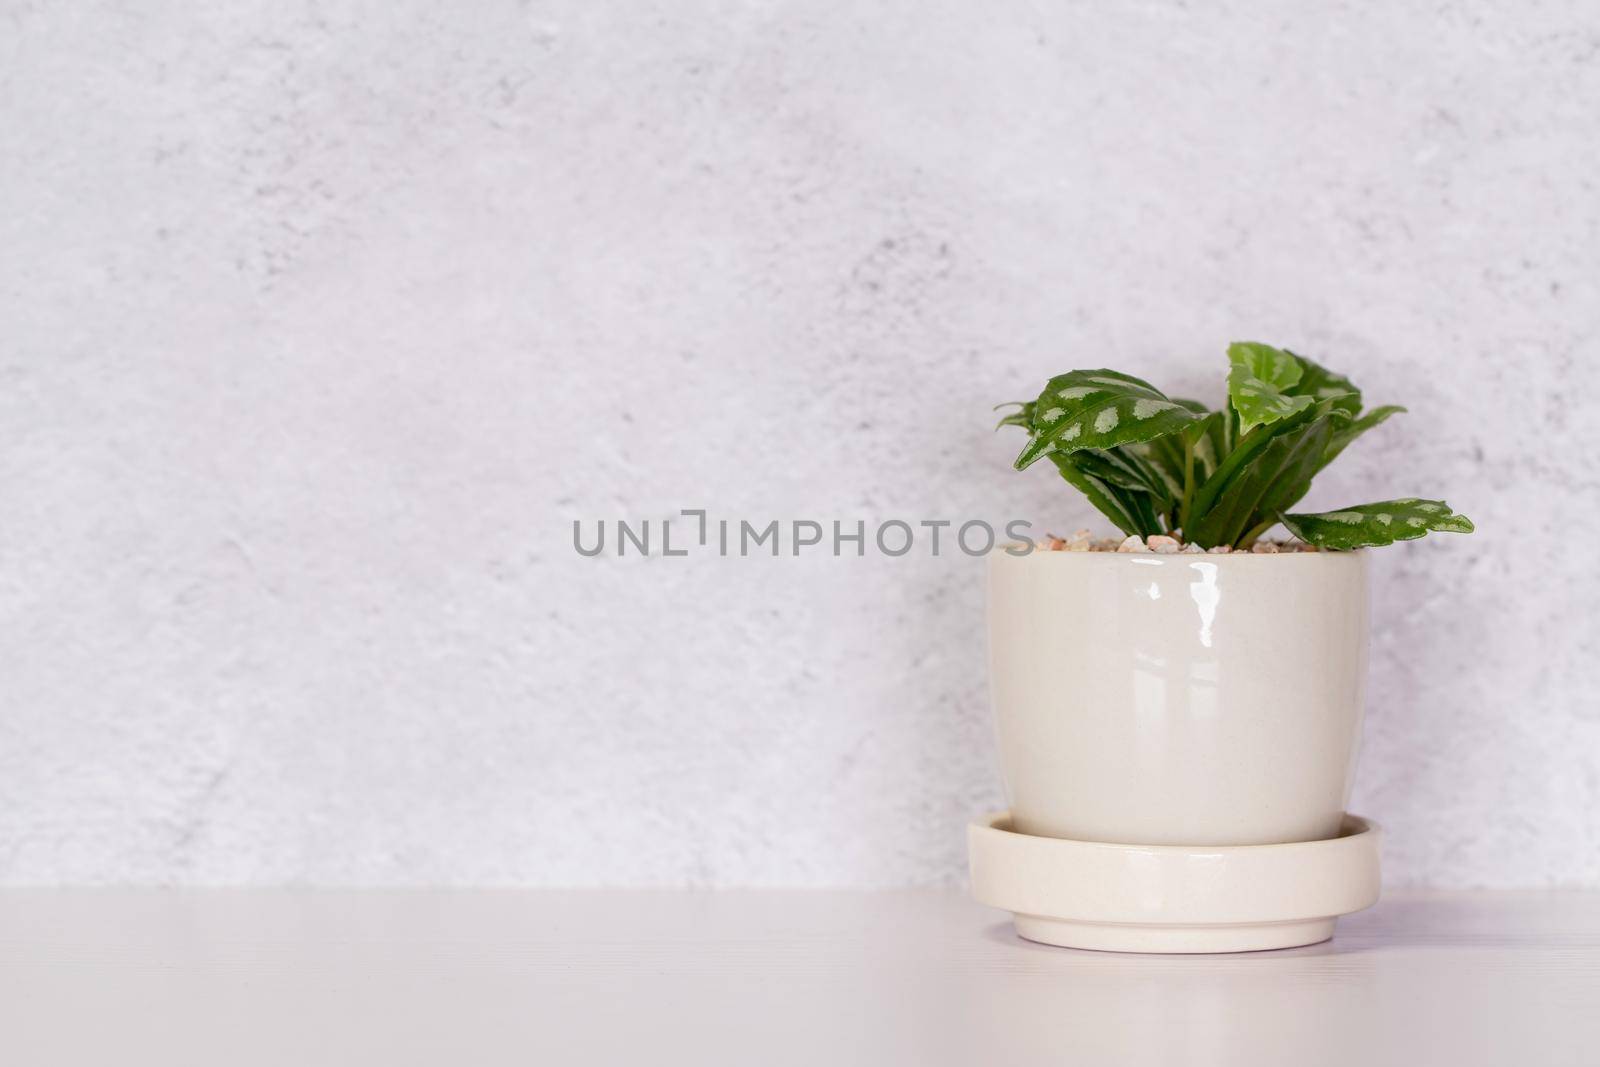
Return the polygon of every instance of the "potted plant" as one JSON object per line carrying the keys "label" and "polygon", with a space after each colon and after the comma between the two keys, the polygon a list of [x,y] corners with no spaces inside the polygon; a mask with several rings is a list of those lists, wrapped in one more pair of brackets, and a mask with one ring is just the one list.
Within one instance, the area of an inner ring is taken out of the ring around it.
{"label": "potted plant", "polygon": [[[1343,827],[1361,727],[1367,638],[1367,558],[1364,549],[1439,531],[1471,532],[1472,524],[1441,501],[1409,497],[1315,513],[1291,512],[1318,474],[1358,437],[1404,409],[1390,405],[1364,410],[1361,393],[1348,379],[1284,349],[1244,341],[1230,346],[1226,400],[1220,409],[1166,395],[1144,380],[1111,370],[1078,370],[1052,378],[1038,397],[1001,421],[1029,433],[1015,466],[1021,470],[1044,460],[1123,533],[1119,540],[1094,540],[1086,530],[1045,546],[1011,546],[990,556],[990,661],[1011,834],[1068,841],[1211,850],[1337,840]],[[1265,536],[1280,523],[1296,540],[1276,541]]]}

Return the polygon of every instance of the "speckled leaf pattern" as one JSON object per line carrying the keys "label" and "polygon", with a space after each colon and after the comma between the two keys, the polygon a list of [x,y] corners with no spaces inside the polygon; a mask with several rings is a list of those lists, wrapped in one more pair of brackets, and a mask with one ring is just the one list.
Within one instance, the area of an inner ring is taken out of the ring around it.
{"label": "speckled leaf pattern", "polygon": [[1329,512],[1290,514],[1281,516],[1284,525],[1297,537],[1325,549],[1346,550],[1387,545],[1396,541],[1420,538],[1430,531],[1471,533],[1475,528],[1465,516],[1454,513],[1443,500],[1403,499],[1353,506]]}
{"label": "speckled leaf pattern", "polygon": [[1353,548],[1415,538],[1432,529],[1471,533],[1472,524],[1439,501],[1408,499],[1320,514],[1283,514],[1308,492],[1313,478],[1359,436],[1406,409],[1390,404],[1362,413],[1362,393],[1349,378],[1289,351],[1253,341],[1229,345],[1228,402],[1217,412],[1198,401],[1168,396],[1144,380],[1110,370],[1078,370],[1052,378],[1037,400],[1019,404],[999,422],[1027,429],[1030,439],[1015,463],[1019,470],[1044,456],[1125,534],[1177,533],[1196,546],[1246,548],[1280,521],[1307,541],[1328,548]]}
{"label": "speckled leaf pattern", "polygon": [[1174,433],[1195,420],[1197,416],[1143,380],[1105,369],[1075,371],[1052,378],[1034,405],[1031,437],[1014,464],[1020,471],[1047,453],[1069,454],[1086,449],[1101,450],[1149,440]]}
{"label": "speckled leaf pattern", "polygon": [[1302,378],[1303,370],[1299,361],[1288,352],[1257,342],[1237,342],[1230,345],[1228,351],[1231,367],[1228,379],[1229,399],[1239,418],[1239,431],[1242,436],[1255,427],[1280,421],[1308,408],[1316,401],[1312,396],[1294,394],[1293,389]]}
{"label": "speckled leaf pattern", "polygon": [[1347,378],[1329,370],[1304,356],[1284,350],[1301,366],[1301,377],[1288,391],[1290,395],[1310,397],[1317,401],[1330,401],[1333,407],[1353,417],[1361,411],[1362,397],[1360,390]]}

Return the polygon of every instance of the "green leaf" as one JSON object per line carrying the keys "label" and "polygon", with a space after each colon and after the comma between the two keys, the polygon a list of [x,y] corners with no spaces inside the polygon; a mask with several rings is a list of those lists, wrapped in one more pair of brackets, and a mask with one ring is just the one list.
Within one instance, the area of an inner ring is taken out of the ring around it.
{"label": "green leaf", "polygon": [[1242,468],[1206,511],[1188,519],[1184,537],[1206,548],[1221,544],[1234,544],[1265,521],[1276,521],[1277,514],[1303,497],[1321,460],[1336,422],[1343,421],[1343,414],[1327,411],[1306,426],[1275,435],[1251,462]]}
{"label": "green leaf", "polygon": [[1149,493],[1153,489],[1144,471],[1130,461],[1120,448],[1106,451],[1083,450],[1072,455],[1072,460],[1078,468],[1113,486]]}
{"label": "green leaf", "polygon": [[1406,408],[1396,405],[1385,405],[1372,409],[1334,432],[1325,453],[1319,470],[1330,463],[1357,437],[1388,419],[1392,415],[1405,412]]}
{"label": "green leaf", "polygon": [[1316,401],[1331,400],[1334,406],[1353,418],[1361,411],[1362,399],[1360,390],[1347,378],[1325,368],[1304,356],[1294,353],[1288,353],[1301,364],[1302,372],[1300,379],[1288,391],[1291,395],[1312,397]]}
{"label": "green leaf", "polygon": [[1286,351],[1256,342],[1235,342],[1228,349],[1231,366],[1228,382],[1229,399],[1240,420],[1239,432],[1241,437],[1255,427],[1280,421],[1308,408],[1315,402],[1314,397],[1293,394],[1291,390],[1302,378],[1303,370],[1299,361]]}
{"label": "green leaf", "polygon": [[1330,512],[1281,515],[1281,522],[1296,536],[1309,543],[1325,549],[1342,550],[1387,545],[1399,540],[1417,539],[1429,531],[1471,533],[1474,529],[1472,522],[1463,515],[1455,514],[1444,501],[1407,498],[1354,506]]}
{"label": "green leaf", "polygon": [[1164,494],[1174,499],[1181,495],[1184,475],[1184,438],[1190,431],[1189,427],[1181,432],[1146,442],[1125,446],[1120,450],[1135,458],[1149,468],[1159,483]]}
{"label": "green leaf", "polygon": [[1116,446],[1145,441],[1173,433],[1196,419],[1195,413],[1174,402],[1145,381],[1107,369],[1074,371],[1052,378],[1034,405],[1033,435],[1015,462],[1016,469],[1023,469],[1047,453],[1070,454],[1083,449],[1105,450]]}
{"label": "green leaf", "polygon": [[1192,514],[1186,517],[1191,522],[1195,516],[1202,516],[1214,506],[1215,502],[1237,476],[1278,436],[1296,430],[1324,416],[1342,420],[1346,418],[1344,412],[1333,407],[1331,401],[1324,401],[1313,406],[1301,409],[1286,419],[1269,425],[1258,426],[1250,432],[1239,437],[1214,470],[1201,484],[1193,499]]}
{"label": "green leaf", "polygon": [[1199,427],[1202,438],[1196,442],[1197,454],[1207,457],[1208,464],[1197,485],[1211,476],[1235,447],[1237,415],[1229,407],[1205,417]]}
{"label": "green leaf", "polygon": [[1047,455],[1061,474],[1122,531],[1148,536],[1180,523],[1191,540],[1207,547],[1225,543],[1241,549],[1279,520],[1308,542],[1331,549],[1354,548],[1420,537],[1429,530],[1471,532],[1472,524],[1440,501],[1409,499],[1355,507],[1322,514],[1284,514],[1309,490],[1311,479],[1358,437],[1405,408],[1387,404],[1362,414],[1362,392],[1347,378],[1290,351],[1254,342],[1230,345],[1229,399],[1218,412],[1197,401],[1167,396],[1143,380],[1111,370],[1079,370],[1053,378],[1037,400],[1019,404],[999,422],[1029,430],[1029,442],[1015,462],[1019,470]]}
{"label": "green leaf", "polygon": [[1147,536],[1160,531],[1152,516],[1148,514],[1148,503],[1141,509],[1135,499],[1145,494],[1118,489],[1099,478],[1086,472],[1079,466],[1081,454],[1065,455],[1052,453],[1050,458],[1066,481],[1082,492],[1089,502],[1125,534]]}
{"label": "green leaf", "polygon": [[1123,447],[1123,451],[1146,468],[1156,483],[1155,495],[1166,499],[1168,508],[1182,496],[1184,484],[1184,447],[1181,433],[1151,441]]}
{"label": "green leaf", "polygon": [[1177,493],[1181,493],[1181,483],[1174,487],[1148,458],[1134,451],[1138,446],[1126,446],[1103,451],[1083,450],[1072,454],[1073,461],[1079,469],[1117,488],[1148,494],[1152,508],[1158,512],[1167,512],[1172,509]]}
{"label": "green leaf", "polygon": [[1163,439],[1152,444],[1169,444],[1177,460],[1176,472],[1181,482],[1183,470],[1184,445],[1194,447],[1197,479],[1203,479],[1216,466],[1219,456],[1216,445],[1219,441],[1221,429],[1227,416],[1225,412],[1213,411],[1201,402],[1188,399],[1174,398],[1176,402],[1197,415],[1196,421],[1186,426],[1177,440]]}
{"label": "green leaf", "polygon": [[1145,461],[1156,473],[1165,489],[1162,510],[1169,514],[1172,526],[1181,525],[1182,517],[1178,502],[1184,499],[1186,485],[1200,485],[1217,468],[1220,436],[1224,420],[1230,417],[1227,413],[1210,411],[1199,401],[1174,398],[1175,402],[1196,413],[1197,419],[1177,433],[1134,445],[1124,446],[1123,450]]}
{"label": "green leaf", "polygon": [[1138,521],[1136,532],[1145,537],[1163,532],[1152,499],[1148,494],[1134,493],[1125,493],[1124,500],[1135,513]]}
{"label": "green leaf", "polygon": [[1195,459],[1194,481],[1198,486],[1216,470],[1223,454],[1222,449],[1227,422],[1231,417],[1228,412],[1218,411],[1209,413],[1183,431],[1183,439],[1193,447]]}
{"label": "green leaf", "polygon": [[996,425],[996,430],[1002,427],[1010,425],[1017,426],[1031,431],[1032,418],[1034,407],[1034,401],[1025,402],[1009,402],[997,405],[992,410],[998,411],[1002,408],[1016,406],[1019,410],[1001,418]]}

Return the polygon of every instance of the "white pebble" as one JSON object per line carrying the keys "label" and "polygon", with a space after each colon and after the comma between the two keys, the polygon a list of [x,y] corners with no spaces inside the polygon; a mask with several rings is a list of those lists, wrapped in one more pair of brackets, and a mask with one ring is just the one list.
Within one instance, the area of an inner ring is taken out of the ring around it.
{"label": "white pebble", "polygon": [[1180,551],[1184,554],[1204,554],[1206,550],[1195,543],[1191,542],[1184,545]]}
{"label": "white pebble", "polygon": [[1210,554],[1226,554],[1232,551],[1231,546],[1226,544],[1221,544],[1213,547],[1206,551]]}
{"label": "white pebble", "polygon": [[1118,545],[1116,551],[1124,553],[1138,553],[1151,551],[1139,535],[1130,535]]}
{"label": "white pebble", "polygon": [[1255,543],[1252,547],[1250,551],[1255,554],[1277,554],[1280,550],[1278,546],[1275,542],[1262,540]]}
{"label": "white pebble", "polygon": [[1150,551],[1159,554],[1175,554],[1181,549],[1178,541],[1172,537],[1161,535],[1153,535],[1148,539],[1147,544]]}

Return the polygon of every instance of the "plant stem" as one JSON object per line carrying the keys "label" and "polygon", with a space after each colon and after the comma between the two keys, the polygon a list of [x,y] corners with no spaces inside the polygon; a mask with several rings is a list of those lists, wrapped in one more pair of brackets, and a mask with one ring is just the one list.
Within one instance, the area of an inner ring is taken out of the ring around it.
{"label": "plant stem", "polygon": [[1195,505],[1202,515],[1209,510],[1222,490],[1237,472],[1241,468],[1254,459],[1256,454],[1265,446],[1273,435],[1275,427],[1263,425],[1256,427],[1235,441],[1232,448],[1200,489]]}
{"label": "plant stem", "polygon": [[1185,458],[1183,494],[1178,517],[1180,528],[1187,529],[1194,478],[1194,442],[1185,434],[1184,438]]}
{"label": "plant stem", "polygon": [[1276,518],[1269,518],[1256,526],[1244,535],[1234,547],[1240,550],[1244,550],[1250,548],[1256,540],[1277,522]]}

